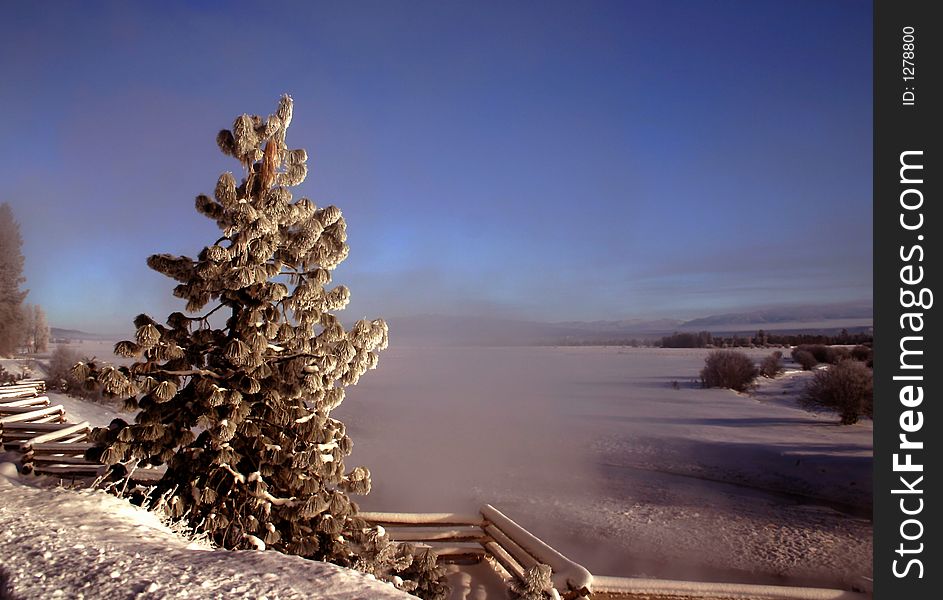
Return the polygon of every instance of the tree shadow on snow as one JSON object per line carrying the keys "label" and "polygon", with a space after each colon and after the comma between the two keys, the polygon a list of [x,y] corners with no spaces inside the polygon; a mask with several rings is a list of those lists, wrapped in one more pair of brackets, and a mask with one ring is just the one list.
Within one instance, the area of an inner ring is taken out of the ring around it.
{"label": "tree shadow on snow", "polygon": [[[629,490],[635,481],[663,490],[696,486],[749,503],[757,499],[785,506],[804,505],[826,507],[848,515],[870,519],[872,511],[873,459],[869,449],[859,444],[825,443],[821,444],[795,443],[737,443],[656,438],[627,438],[623,444],[614,444],[599,457],[599,468],[605,471],[608,478],[622,479]],[[660,496],[656,493],[654,498],[661,498],[660,503],[671,504],[671,494]],[[636,448],[659,449],[654,456],[648,451],[638,454]],[[680,494],[687,499],[697,495]]]}
{"label": "tree shadow on snow", "polygon": [[19,600],[17,596],[13,592],[12,585],[10,582],[10,578],[6,571],[0,566],[0,600]]}

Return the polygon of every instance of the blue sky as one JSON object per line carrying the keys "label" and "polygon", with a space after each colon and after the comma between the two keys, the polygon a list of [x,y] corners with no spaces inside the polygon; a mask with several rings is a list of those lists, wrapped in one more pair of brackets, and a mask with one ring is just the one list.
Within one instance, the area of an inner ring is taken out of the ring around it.
{"label": "blue sky", "polygon": [[285,91],[296,99],[289,145],[308,149],[310,175],[294,195],[341,207],[348,221],[351,253],[334,277],[353,291],[347,318],[436,313],[558,320],[688,317],[775,304],[871,300],[872,3],[863,1],[678,1],[639,2],[113,2],[10,3],[0,24],[0,105],[6,117],[0,124],[0,202],[10,203],[22,228],[30,301],[44,306],[54,326],[123,332],[138,311],[161,317],[182,307],[170,294],[174,282],[146,269],[145,258],[158,251],[193,255],[216,238],[214,225],[192,209],[195,194],[211,192],[220,172],[240,167],[215,149],[215,134],[243,112],[268,115]]}

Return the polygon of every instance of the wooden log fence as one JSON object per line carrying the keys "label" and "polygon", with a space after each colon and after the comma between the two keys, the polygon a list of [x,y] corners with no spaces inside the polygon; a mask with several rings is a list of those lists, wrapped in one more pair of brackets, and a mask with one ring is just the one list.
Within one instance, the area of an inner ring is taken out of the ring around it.
{"label": "wooden log fence", "polygon": [[432,548],[443,563],[466,564],[486,562],[507,585],[514,579],[522,581],[528,570],[540,564],[551,566],[554,585],[551,596],[568,600],[590,597],[593,576],[586,569],[570,560],[528,532],[493,506],[486,504],[480,510],[478,515],[464,515],[449,513],[400,513],[366,512],[359,515],[367,521],[387,528],[391,539],[398,542],[407,542]]}
{"label": "wooden log fence", "polygon": [[462,515],[447,513],[399,513],[363,512],[359,515],[369,522],[386,527],[393,541],[414,543],[434,549],[442,562],[460,565],[486,562],[507,585],[513,580],[521,581],[528,570],[539,564],[551,567],[554,588],[550,596],[567,600],[587,599],[600,600],[684,600],[688,599],[721,600],[868,600],[870,594],[836,589],[730,583],[711,583],[622,577],[594,576],[585,568],[569,559],[510,519],[493,506],[485,504],[478,515]]}
{"label": "wooden log fence", "polygon": [[25,384],[10,384],[0,386],[0,400],[8,398],[36,396],[45,392],[46,388],[44,382],[30,382]]}
{"label": "wooden log fence", "polygon": [[29,406],[46,406],[50,403],[48,397],[44,396],[35,396],[18,399],[2,400],[0,402],[3,408],[9,408]]}
{"label": "wooden log fence", "polygon": [[733,583],[714,583],[637,578],[607,577],[594,577],[593,600],[612,600],[685,599],[689,598],[709,600],[865,600],[871,598],[870,594],[836,589]]}
{"label": "wooden log fence", "polygon": [[23,471],[73,477],[98,476],[104,469],[104,465],[85,460],[84,453],[89,444],[84,443],[91,428],[90,422],[73,423],[67,422],[64,408],[61,404],[51,405],[48,397],[42,395],[46,390],[45,382],[36,380],[30,380],[0,387],[0,446],[23,453]]}
{"label": "wooden log fence", "polygon": [[37,423],[48,422],[62,422],[65,418],[65,411],[63,405],[52,405],[54,406],[34,407],[12,407],[3,409],[3,416],[0,416],[0,425],[5,425],[9,423],[22,422],[33,422]]}
{"label": "wooden log fence", "polygon": [[[508,586],[513,580],[523,581],[529,569],[542,564],[551,567],[553,587],[549,595],[556,600],[656,600],[702,599],[721,600],[866,600],[869,594],[834,589],[782,586],[694,582],[653,579],[595,576],[532,534],[488,503],[477,514],[360,512],[359,517],[385,528],[394,542],[409,543],[433,549],[442,562],[459,566],[484,563]],[[61,477],[97,477],[106,471],[106,466],[85,459],[84,452],[93,446],[86,438],[92,427],[88,422],[68,423],[62,405],[50,405],[44,382],[34,380],[0,387],[0,445],[23,453],[24,470]],[[154,480],[159,474],[145,468],[139,480]]]}

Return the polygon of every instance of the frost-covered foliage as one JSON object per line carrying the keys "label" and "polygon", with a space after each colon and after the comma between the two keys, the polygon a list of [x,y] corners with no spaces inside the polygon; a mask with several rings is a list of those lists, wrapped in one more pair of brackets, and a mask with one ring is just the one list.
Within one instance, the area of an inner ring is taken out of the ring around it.
{"label": "frost-covered foliage", "polygon": [[[318,207],[305,197],[294,201],[288,188],[302,183],[307,173],[305,149],[289,149],[284,141],[294,108],[290,97],[283,96],[275,113],[265,118],[243,115],[216,137],[220,150],[240,161],[247,175],[239,183],[230,172],[219,177],[213,198],[202,194],[196,197],[196,210],[218,223],[222,235],[193,257],[162,254],[149,257],[148,266],[178,282],[173,294],[186,301],[186,313],[174,312],[162,324],[144,314],[135,319],[136,339],[117,343],[114,353],[137,360],[129,367],[79,363],[75,374],[98,383],[106,394],[123,399],[128,409],[140,409],[133,424],[119,422],[94,432],[98,458],[107,465],[167,464],[166,474],[150,494],[150,501],[227,548],[267,548],[357,568],[397,582],[400,588],[428,592],[426,598],[442,598],[447,588],[430,586],[428,579],[439,581],[434,557],[390,544],[387,536],[358,517],[348,493],[365,494],[371,490],[370,473],[364,466],[347,470],[343,462],[353,447],[344,425],[329,415],[345,398],[345,388],[377,365],[379,351],[387,347],[388,331],[384,320],[360,320],[347,332],[333,312],[345,308],[350,295],[346,286],[329,287],[332,270],[348,256],[346,224],[337,206]],[[216,312],[228,317],[222,326],[214,326]]]}
{"label": "frost-covered foliage", "polygon": [[29,353],[41,353],[47,350],[50,337],[50,330],[46,318],[45,313],[40,305],[33,305],[27,304],[22,307],[23,324],[24,334],[23,344]]}
{"label": "frost-covered foliage", "polygon": [[538,564],[533,567],[524,573],[524,582],[515,581],[511,583],[509,596],[514,600],[546,600],[552,597],[550,592],[553,588],[551,567],[545,564]]}
{"label": "frost-covered foliage", "polygon": [[22,342],[25,331],[22,310],[22,303],[28,292],[19,288],[26,281],[23,275],[24,259],[22,252],[22,239],[19,228],[9,204],[3,202],[0,206],[0,356],[11,356]]}
{"label": "frost-covered foliage", "polygon": [[759,372],[751,359],[745,353],[731,350],[717,350],[709,353],[705,360],[705,365],[700,374],[702,385],[709,388],[714,387],[727,388],[742,392],[746,390],[755,380]]}
{"label": "frost-covered foliage", "polygon": [[[75,350],[60,344],[53,350],[48,361],[46,369],[47,373],[46,378],[48,386],[73,396],[99,402],[103,400],[101,389],[94,380],[90,381],[86,378],[79,378],[73,371],[73,367],[84,358]],[[88,358],[83,359],[88,362]]]}

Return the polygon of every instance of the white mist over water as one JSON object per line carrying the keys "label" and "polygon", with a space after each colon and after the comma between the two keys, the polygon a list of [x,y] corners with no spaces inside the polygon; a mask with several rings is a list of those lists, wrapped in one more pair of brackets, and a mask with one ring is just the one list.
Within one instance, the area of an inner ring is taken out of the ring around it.
{"label": "white mist over water", "polygon": [[[866,513],[870,507],[871,424],[839,428],[833,415],[811,414],[795,406],[796,387],[807,373],[763,384],[754,396],[701,388],[695,383],[707,351],[696,349],[541,347],[394,347],[382,354],[379,366],[348,391],[346,402],[333,414],[346,423],[355,446],[347,465],[366,465],[373,472],[374,492],[357,500],[365,510],[420,512],[472,512],[488,501],[578,562],[600,574],[714,578],[847,583],[870,573],[871,523],[849,515]],[[757,361],[772,350],[748,350]]]}

